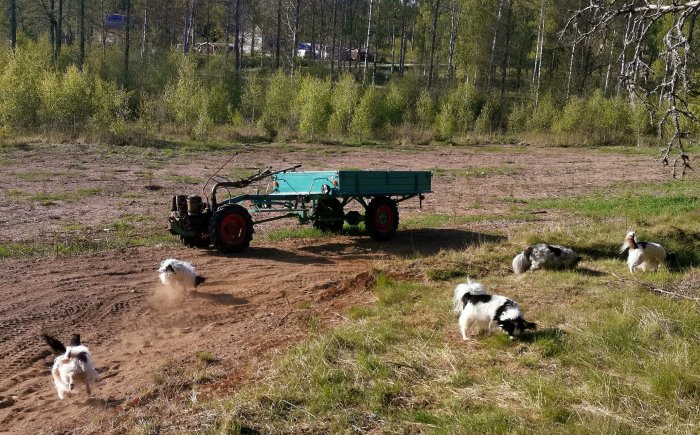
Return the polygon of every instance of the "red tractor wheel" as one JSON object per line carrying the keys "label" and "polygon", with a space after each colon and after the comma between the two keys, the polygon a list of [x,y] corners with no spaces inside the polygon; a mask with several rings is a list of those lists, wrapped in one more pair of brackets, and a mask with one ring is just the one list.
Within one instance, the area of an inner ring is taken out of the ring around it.
{"label": "red tractor wheel", "polygon": [[249,213],[244,207],[234,204],[217,210],[213,215],[210,222],[209,231],[209,237],[213,245],[220,251],[225,253],[240,252],[246,249],[249,245],[253,235],[253,222]]}
{"label": "red tractor wheel", "polygon": [[386,241],[392,239],[398,229],[399,216],[396,202],[386,197],[375,197],[368,205],[365,212],[365,226],[372,238],[379,241]]}

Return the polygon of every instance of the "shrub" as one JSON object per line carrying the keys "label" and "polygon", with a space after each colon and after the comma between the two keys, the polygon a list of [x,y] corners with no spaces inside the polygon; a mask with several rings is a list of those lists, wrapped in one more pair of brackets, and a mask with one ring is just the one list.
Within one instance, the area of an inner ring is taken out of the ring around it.
{"label": "shrub", "polygon": [[571,133],[579,131],[584,127],[587,121],[586,118],[586,113],[588,108],[584,100],[577,97],[572,97],[565,106],[561,115],[553,122],[552,131],[556,133]]}
{"label": "shrub", "polygon": [[352,132],[361,138],[365,139],[377,136],[378,130],[381,128],[382,114],[384,110],[380,93],[371,85],[366,90],[361,98],[352,120],[350,128]]}
{"label": "shrub", "polygon": [[353,113],[357,104],[358,98],[358,90],[353,78],[349,73],[344,73],[332,91],[331,102],[332,114],[329,121],[328,130],[334,133],[341,134],[346,134],[348,131],[353,118]]}
{"label": "shrub", "polygon": [[64,75],[46,72],[40,84],[41,106],[40,113],[43,123],[51,124],[54,128],[69,127],[75,129],[76,124],[81,124],[88,119],[93,112],[92,90],[86,73],[80,71],[76,66],[70,65]]}
{"label": "shrub", "polygon": [[280,70],[270,77],[269,85],[265,100],[265,108],[262,116],[260,120],[261,127],[271,134],[276,135],[279,130],[284,127],[288,127],[291,121],[291,104],[295,99],[296,93],[293,81],[285,74]]}
{"label": "shrub", "polygon": [[178,76],[175,82],[167,86],[165,92],[164,101],[169,110],[171,117],[187,131],[192,128],[192,124],[199,118],[203,98],[202,83],[197,79],[194,63],[187,57],[181,56],[179,60]]}
{"label": "shrub", "polygon": [[205,141],[209,138],[211,131],[214,125],[214,121],[209,113],[209,102],[206,97],[202,103],[199,107],[199,111],[196,124],[195,124],[191,135],[193,139],[201,141]]}
{"label": "shrub", "polygon": [[453,102],[448,99],[442,106],[440,111],[437,116],[436,121],[436,130],[435,134],[437,139],[442,140],[451,140],[457,130],[457,111],[453,105]]}
{"label": "shrub", "polygon": [[245,81],[243,92],[241,99],[242,112],[244,115],[250,122],[255,123],[260,117],[264,106],[265,98],[265,89],[264,82],[257,73],[251,73]]}
{"label": "shrub", "polygon": [[535,109],[534,113],[527,124],[527,129],[534,132],[547,133],[551,131],[552,124],[557,115],[557,109],[554,104],[552,97],[549,94],[540,100],[538,105]]}
{"label": "shrub", "polygon": [[317,134],[325,132],[332,109],[331,104],[331,85],[329,80],[321,80],[307,75],[302,81],[301,88],[299,93],[297,106],[300,110],[299,125],[299,132],[305,135],[309,135],[312,139],[316,133]]}
{"label": "shrub", "polygon": [[[223,84],[219,83],[212,86],[207,91],[205,100],[207,107],[206,113],[215,124],[222,124],[230,120],[233,109],[233,103],[230,89]],[[202,112],[200,108],[200,116]]]}
{"label": "shrub", "polygon": [[[91,120],[92,124],[100,130],[104,131],[110,129],[113,123],[119,120],[125,120],[128,115],[128,104],[127,106],[128,95],[123,89],[119,89],[114,82],[108,82],[103,80],[98,77],[93,77],[94,85],[92,95],[92,102],[93,112]],[[140,113],[140,119],[144,114]]]}
{"label": "shrub", "polygon": [[431,125],[435,122],[435,103],[431,94],[427,89],[423,89],[418,97],[416,105],[416,121],[420,127],[425,128]]}
{"label": "shrub", "polygon": [[0,122],[10,127],[30,127],[36,125],[38,120],[38,112],[41,106],[40,84],[43,77],[48,68],[48,59],[50,59],[50,48],[46,40],[39,43],[16,47],[15,53],[7,55],[7,63],[0,67],[0,108]]}
{"label": "shrub", "polygon": [[483,107],[480,113],[476,119],[474,123],[474,131],[477,133],[491,133],[494,129],[495,124],[495,120],[493,119],[496,115],[496,110],[492,103],[487,102]]}
{"label": "shrub", "polygon": [[449,99],[456,118],[456,128],[461,131],[468,131],[473,129],[473,124],[484,103],[482,98],[478,94],[473,84],[469,83],[462,83],[449,94]]}
{"label": "shrub", "polygon": [[513,133],[517,133],[525,131],[527,127],[528,121],[532,113],[532,108],[525,104],[519,104],[512,109],[508,117],[507,123],[507,127],[509,131]]}
{"label": "shrub", "polygon": [[404,117],[405,113],[407,115],[411,104],[408,93],[406,88],[401,86],[396,82],[392,81],[387,87],[385,102],[385,110],[384,117],[385,122],[391,125],[396,125],[400,123]]}

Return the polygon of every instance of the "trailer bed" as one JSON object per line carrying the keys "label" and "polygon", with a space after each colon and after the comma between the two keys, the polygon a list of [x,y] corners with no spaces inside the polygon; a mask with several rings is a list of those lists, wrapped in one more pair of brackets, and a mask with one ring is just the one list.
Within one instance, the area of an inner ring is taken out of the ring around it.
{"label": "trailer bed", "polygon": [[322,194],[337,197],[365,197],[381,195],[415,195],[431,192],[432,171],[373,171],[351,170],[340,170],[338,171],[310,171],[281,173],[273,176],[273,188],[268,194],[273,195],[293,195],[297,194],[314,195]]}

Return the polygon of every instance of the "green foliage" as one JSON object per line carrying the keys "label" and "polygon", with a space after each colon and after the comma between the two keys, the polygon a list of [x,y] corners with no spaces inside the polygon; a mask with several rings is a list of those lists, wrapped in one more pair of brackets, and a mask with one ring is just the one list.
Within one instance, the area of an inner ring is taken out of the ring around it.
{"label": "green foliage", "polygon": [[328,130],[333,133],[340,134],[346,134],[349,130],[353,118],[353,114],[358,100],[358,89],[352,75],[348,73],[344,73],[335,85],[333,89],[331,98],[332,114],[329,121]]}
{"label": "green foliage", "polygon": [[558,114],[558,110],[554,103],[553,98],[549,94],[541,98],[532,116],[526,124],[528,130],[539,133],[546,133],[550,132],[552,125]]}
{"label": "green foliage", "polygon": [[373,86],[369,86],[365,91],[354,114],[350,127],[351,132],[363,139],[379,136],[378,135],[382,122],[382,115],[384,112],[384,106],[380,92],[376,90]]}
{"label": "green foliage", "polygon": [[[105,81],[97,77],[92,77],[94,84],[92,95],[92,109],[93,107],[92,121],[93,125],[100,129],[108,129],[118,118],[123,120],[128,116],[127,93],[122,89],[118,89],[114,82]],[[139,120],[147,115],[144,113],[139,116]]]}
{"label": "green foliage", "polygon": [[5,55],[9,60],[4,64],[0,65],[0,124],[4,124],[10,127],[22,128],[35,126],[38,122],[38,113],[41,106],[41,99],[40,84],[48,69],[48,59],[50,59],[50,48],[46,40],[40,42],[28,44],[24,46],[18,46],[14,54]]}
{"label": "green foliage", "polygon": [[513,133],[517,133],[525,131],[532,112],[532,108],[525,104],[519,104],[512,109],[508,117],[507,126],[509,131]]}
{"label": "green foliage", "polygon": [[252,73],[245,79],[243,93],[241,99],[242,113],[249,122],[254,123],[260,118],[263,109],[265,105],[265,84],[258,73]]}
{"label": "green foliage", "polygon": [[457,111],[452,102],[449,99],[444,102],[436,118],[435,125],[436,130],[435,133],[436,138],[442,140],[451,140],[457,130]]}
{"label": "green foliage", "polygon": [[195,64],[189,57],[181,56],[179,60],[179,66],[177,79],[168,85],[165,91],[164,101],[169,110],[172,117],[177,123],[183,126],[186,131],[190,130],[200,117],[201,107],[204,102],[204,98],[203,85],[196,75]]}
{"label": "green foliage", "polygon": [[396,125],[404,121],[410,121],[412,109],[416,104],[421,87],[417,77],[413,76],[407,76],[403,78],[392,80],[387,87],[385,105],[385,121],[391,125]]}
{"label": "green foliage", "polygon": [[283,128],[288,127],[291,120],[291,104],[296,100],[296,90],[293,81],[283,71],[278,70],[274,75],[270,77],[265,100],[265,107],[262,118],[260,120],[261,127],[271,134],[276,135],[279,130]]}
{"label": "green foliage", "polygon": [[455,112],[456,122],[456,128],[460,131],[469,131],[473,129],[473,124],[484,103],[483,99],[478,93],[473,84],[469,83],[464,83],[459,85],[450,93],[448,98]]}
{"label": "green foliage", "polygon": [[423,129],[434,124],[435,120],[435,102],[432,95],[428,89],[422,89],[416,103],[416,107],[415,112],[416,121]]}
{"label": "green foliage", "polygon": [[325,132],[331,113],[332,108],[331,103],[331,84],[329,80],[323,80],[310,76],[306,76],[301,81],[301,87],[297,99],[297,106],[300,110],[299,125],[299,132],[312,138],[317,135]]}
{"label": "green foliage", "polygon": [[69,127],[73,130],[77,124],[82,124],[94,112],[90,77],[71,64],[64,75],[47,72],[40,83],[40,92],[42,104],[40,111],[42,122],[50,124],[55,128],[61,129]]}

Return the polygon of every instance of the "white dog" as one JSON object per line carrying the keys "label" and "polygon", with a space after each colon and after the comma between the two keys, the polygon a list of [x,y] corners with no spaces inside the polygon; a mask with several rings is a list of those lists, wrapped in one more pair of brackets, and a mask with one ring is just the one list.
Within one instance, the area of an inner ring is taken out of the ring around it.
{"label": "white dog", "polygon": [[53,366],[51,370],[52,375],[59,399],[63,400],[65,396],[72,397],[75,393],[76,383],[81,383],[88,395],[91,395],[91,384],[96,383],[99,379],[99,375],[93,363],[89,349],[80,343],[80,334],[74,334],[68,347],[66,347],[57,339],[51,336],[44,334],[42,336],[46,342],[58,356],[55,358]]}
{"label": "white dog", "polygon": [[512,266],[514,273],[519,274],[526,272],[528,270],[533,270],[543,269],[547,270],[562,269],[572,269],[576,267],[581,258],[570,248],[557,245],[539,244],[529,247],[513,259]]}
{"label": "white dog", "polygon": [[183,290],[192,289],[196,288],[198,285],[205,281],[205,278],[197,274],[195,268],[189,263],[173,259],[166,259],[160,264],[159,273],[160,280],[164,285]]}
{"label": "white dog", "polygon": [[675,254],[664,249],[660,244],[651,242],[638,242],[634,231],[630,231],[626,235],[625,239],[621,247],[620,252],[628,251],[627,265],[631,274],[636,270],[647,271],[657,271],[660,264],[665,262],[669,258],[675,257]]}
{"label": "white dog", "polygon": [[490,295],[485,292],[485,287],[479,283],[472,283],[469,279],[467,284],[460,284],[455,288],[453,298],[455,311],[461,312],[459,319],[459,328],[464,340],[469,340],[469,329],[475,326],[478,332],[484,329],[491,333],[494,323],[512,339],[528,329],[535,329],[537,325],[524,319],[518,304],[514,301],[506,297],[498,295]]}

